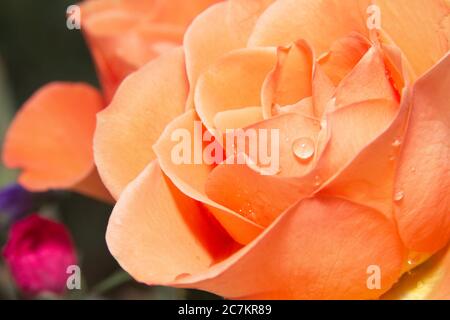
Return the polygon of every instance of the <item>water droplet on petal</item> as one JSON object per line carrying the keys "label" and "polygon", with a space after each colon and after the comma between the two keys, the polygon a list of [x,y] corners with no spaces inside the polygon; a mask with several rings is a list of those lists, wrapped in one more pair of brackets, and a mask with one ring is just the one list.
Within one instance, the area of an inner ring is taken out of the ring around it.
{"label": "water droplet on petal", "polygon": [[320,186],[321,182],[322,184],[320,176],[315,176],[314,181],[314,185],[316,186]]}
{"label": "water droplet on petal", "polygon": [[402,143],[401,139],[395,139],[392,144],[393,147],[399,147]]}
{"label": "water droplet on petal", "polygon": [[411,170],[412,173],[415,173],[416,172],[416,168],[414,167],[412,167]]}
{"label": "water droplet on petal", "polygon": [[398,201],[397,202],[402,200],[404,197],[404,193],[403,191],[399,191],[395,193],[394,197],[394,201]]}
{"label": "water droplet on petal", "polygon": [[246,201],[248,202],[244,202],[241,207],[237,210],[239,214],[247,218],[252,219],[255,217],[255,213],[250,202]]}
{"label": "water droplet on petal", "polygon": [[424,285],[423,281],[418,281],[417,284],[417,288],[419,288],[419,289],[423,287]]}
{"label": "water droplet on petal", "polygon": [[273,111],[275,115],[276,115],[282,112],[282,108],[281,105],[277,104],[276,103],[273,107]]}
{"label": "water droplet on petal", "polygon": [[295,155],[302,160],[310,160],[314,154],[315,150],[315,146],[313,140],[309,138],[305,137],[304,138],[300,138],[294,141],[292,148]]}

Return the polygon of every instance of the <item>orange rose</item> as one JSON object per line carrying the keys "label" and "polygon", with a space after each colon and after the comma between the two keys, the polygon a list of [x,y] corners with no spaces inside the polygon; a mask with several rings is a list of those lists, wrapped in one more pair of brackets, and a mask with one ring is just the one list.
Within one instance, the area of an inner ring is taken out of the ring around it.
{"label": "orange rose", "polygon": [[[7,133],[3,150],[3,162],[8,167],[23,170],[18,182],[28,189],[34,191],[44,191],[50,189],[72,189],[110,202],[111,198],[98,177],[92,150],[94,132],[96,124],[96,114],[106,106],[120,83],[126,76],[171,47],[180,45],[184,31],[195,16],[216,0],[177,1],[135,0],[86,0],[81,5],[81,28],[85,35],[95,60],[100,81],[103,87],[102,93],[88,84],[55,82],[42,87],[26,102],[17,115]],[[175,11],[173,7],[179,7],[182,11]]]}
{"label": "orange rose", "polygon": [[[108,248],[124,269],[140,282],[206,290],[228,298],[338,299],[378,299],[395,285],[402,275],[445,247],[450,241],[450,111],[449,2],[440,0],[374,0],[381,13],[381,29],[369,29],[367,10],[373,0],[229,0],[210,7],[196,18],[184,36],[183,46],[166,53],[127,78],[120,87],[108,108],[99,114],[94,143],[95,160],[104,183],[118,201],[110,220],[107,235]],[[198,119],[204,124],[203,133],[215,134],[216,142],[227,129],[279,129],[280,168],[276,175],[262,175],[246,164],[173,163],[173,151],[178,142],[174,138],[181,129],[195,137],[195,123]],[[406,292],[403,281],[387,297],[450,298],[450,253],[443,252],[428,262],[434,276],[418,272],[413,281],[425,282],[423,289]],[[379,283],[372,277],[381,271]]]}
{"label": "orange rose", "polygon": [[177,0],[173,1],[159,0],[85,0],[82,5],[82,16],[83,30],[92,51],[106,96],[111,98],[121,81],[129,74],[169,49],[179,46],[182,42],[184,32],[195,16],[218,0],[201,0],[189,1]]}

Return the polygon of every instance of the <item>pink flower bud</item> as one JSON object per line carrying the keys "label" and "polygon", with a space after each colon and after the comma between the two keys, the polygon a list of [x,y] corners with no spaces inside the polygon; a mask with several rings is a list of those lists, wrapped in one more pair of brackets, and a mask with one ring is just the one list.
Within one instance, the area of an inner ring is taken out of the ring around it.
{"label": "pink flower bud", "polygon": [[55,222],[41,217],[37,215],[31,215],[13,225],[10,231],[8,241],[3,251],[3,255],[13,277],[18,286],[25,295],[35,295],[46,292],[61,294],[65,291],[68,276],[67,271],[68,266],[77,264],[77,258],[70,234],[64,225]]}

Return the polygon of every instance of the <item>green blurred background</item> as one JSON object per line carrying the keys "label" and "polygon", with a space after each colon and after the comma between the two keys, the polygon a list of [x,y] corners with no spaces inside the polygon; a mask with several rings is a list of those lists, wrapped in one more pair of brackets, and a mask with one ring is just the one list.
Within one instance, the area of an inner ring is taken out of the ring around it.
{"label": "green blurred background", "polygon": [[[60,0],[0,0],[0,142],[13,115],[21,105],[33,92],[46,83],[57,80],[89,82],[97,87],[98,83],[94,68],[80,31],[66,29],[66,9],[74,1]],[[201,292],[148,286],[138,284],[122,271],[107,250],[104,237],[108,218],[112,207],[78,195],[64,192],[54,192],[43,196],[39,212],[44,215],[65,223],[72,233],[79,254],[83,283],[82,290],[69,292],[65,299],[85,298],[116,299],[192,299],[214,298],[214,296]],[[3,263],[0,258],[0,299],[11,299],[22,298],[15,288]],[[0,163],[0,187],[14,181],[16,173],[5,169]],[[0,246],[3,247],[9,226],[6,221],[0,219]]]}

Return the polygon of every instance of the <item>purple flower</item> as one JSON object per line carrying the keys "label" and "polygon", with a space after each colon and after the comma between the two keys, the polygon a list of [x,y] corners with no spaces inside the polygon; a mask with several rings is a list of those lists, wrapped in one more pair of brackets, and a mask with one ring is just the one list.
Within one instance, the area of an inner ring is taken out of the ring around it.
{"label": "purple flower", "polygon": [[30,213],[33,209],[34,195],[26,190],[18,184],[12,184],[0,190],[0,214],[6,214],[10,219],[15,220],[27,213]]}

